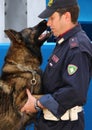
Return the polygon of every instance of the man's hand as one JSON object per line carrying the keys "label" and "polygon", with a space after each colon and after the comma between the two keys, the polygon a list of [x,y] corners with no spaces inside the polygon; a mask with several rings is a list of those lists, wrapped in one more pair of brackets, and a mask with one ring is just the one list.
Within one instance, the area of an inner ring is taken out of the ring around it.
{"label": "man's hand", "polygon": [[37,112],[34,106],[35,102],[36,102],[36,98],[32,96],[29,90],[28,89],[26,90],[28,97],[28,99],[25,105],[24,106],[23,108],[22,106],[21,112],[32,113],[36,113]]}

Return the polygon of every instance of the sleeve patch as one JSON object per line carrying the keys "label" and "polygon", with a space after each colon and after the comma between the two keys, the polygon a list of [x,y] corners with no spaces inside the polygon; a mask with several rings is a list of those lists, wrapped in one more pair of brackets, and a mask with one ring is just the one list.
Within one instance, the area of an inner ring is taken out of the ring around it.
{"label": "sleeve patch", "polygon": [[69,64],[67,70],[69,75],[73,75],[77,70],[79,68],[75,65],[71,64]]}

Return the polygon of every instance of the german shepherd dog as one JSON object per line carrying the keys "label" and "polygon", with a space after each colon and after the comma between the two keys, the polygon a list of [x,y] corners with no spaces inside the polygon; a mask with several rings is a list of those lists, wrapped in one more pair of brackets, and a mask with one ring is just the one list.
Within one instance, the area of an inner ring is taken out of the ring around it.
{"label": "german shepherd dog", "polygon": [[43,44],[49,37],[51,33],[47,31],[49,33],[42,34],[47,28],[47,22],[44,20],[43,20],[35,26],[31,28],[27,28],[22,30],[23,31],[18,32],[14,30],[10,29],[9,30],[5,30],[5,32],[9,38],[11,42],[8,52],[5,58],[5,62],[2,68],[2,72],[0,82],[0,130],[21,130],[25,129],[27,122],[34,120],[34,119],[36,115],[31,113],[27,114],[25,113],[21,113],[20,110],[23,106],[27,100],[26,88],[28,88],[31,92],[33,95],[41,94],[41,71],[40,66],[42,62],[41,47]]}

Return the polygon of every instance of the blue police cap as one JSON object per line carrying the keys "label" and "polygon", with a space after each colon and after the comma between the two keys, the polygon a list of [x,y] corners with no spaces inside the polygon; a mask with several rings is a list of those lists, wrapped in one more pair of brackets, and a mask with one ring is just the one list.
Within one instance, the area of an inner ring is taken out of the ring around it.
{"label": "blue police cap", "polygon": [[78,5],[77,0],[49,0],[48,5],[44,11],[37,17],[42,18],[47,18],[51,16],[58,8],[63,8],[70,7],[76,5]]}

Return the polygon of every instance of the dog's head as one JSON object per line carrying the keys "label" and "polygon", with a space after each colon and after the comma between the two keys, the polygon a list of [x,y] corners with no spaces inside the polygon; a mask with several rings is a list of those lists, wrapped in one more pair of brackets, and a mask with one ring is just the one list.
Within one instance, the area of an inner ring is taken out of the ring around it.
{"label": "dog's head", "polygon": [[33,27],[23,29],[22,31],[18,32],[14,30],[10,29],[9,30],[5,30],[5,32],[9,38],[12,42],[14,44],[16,43],[21,45],[22,44],[28,48],[33,54],[37,56],[38,55],[39,60],[41,57],[40,48],[46,40],[50,37],[51,33],[52,32],[47,31],[47,21],[45,20],[41,21],[40,23]]}

